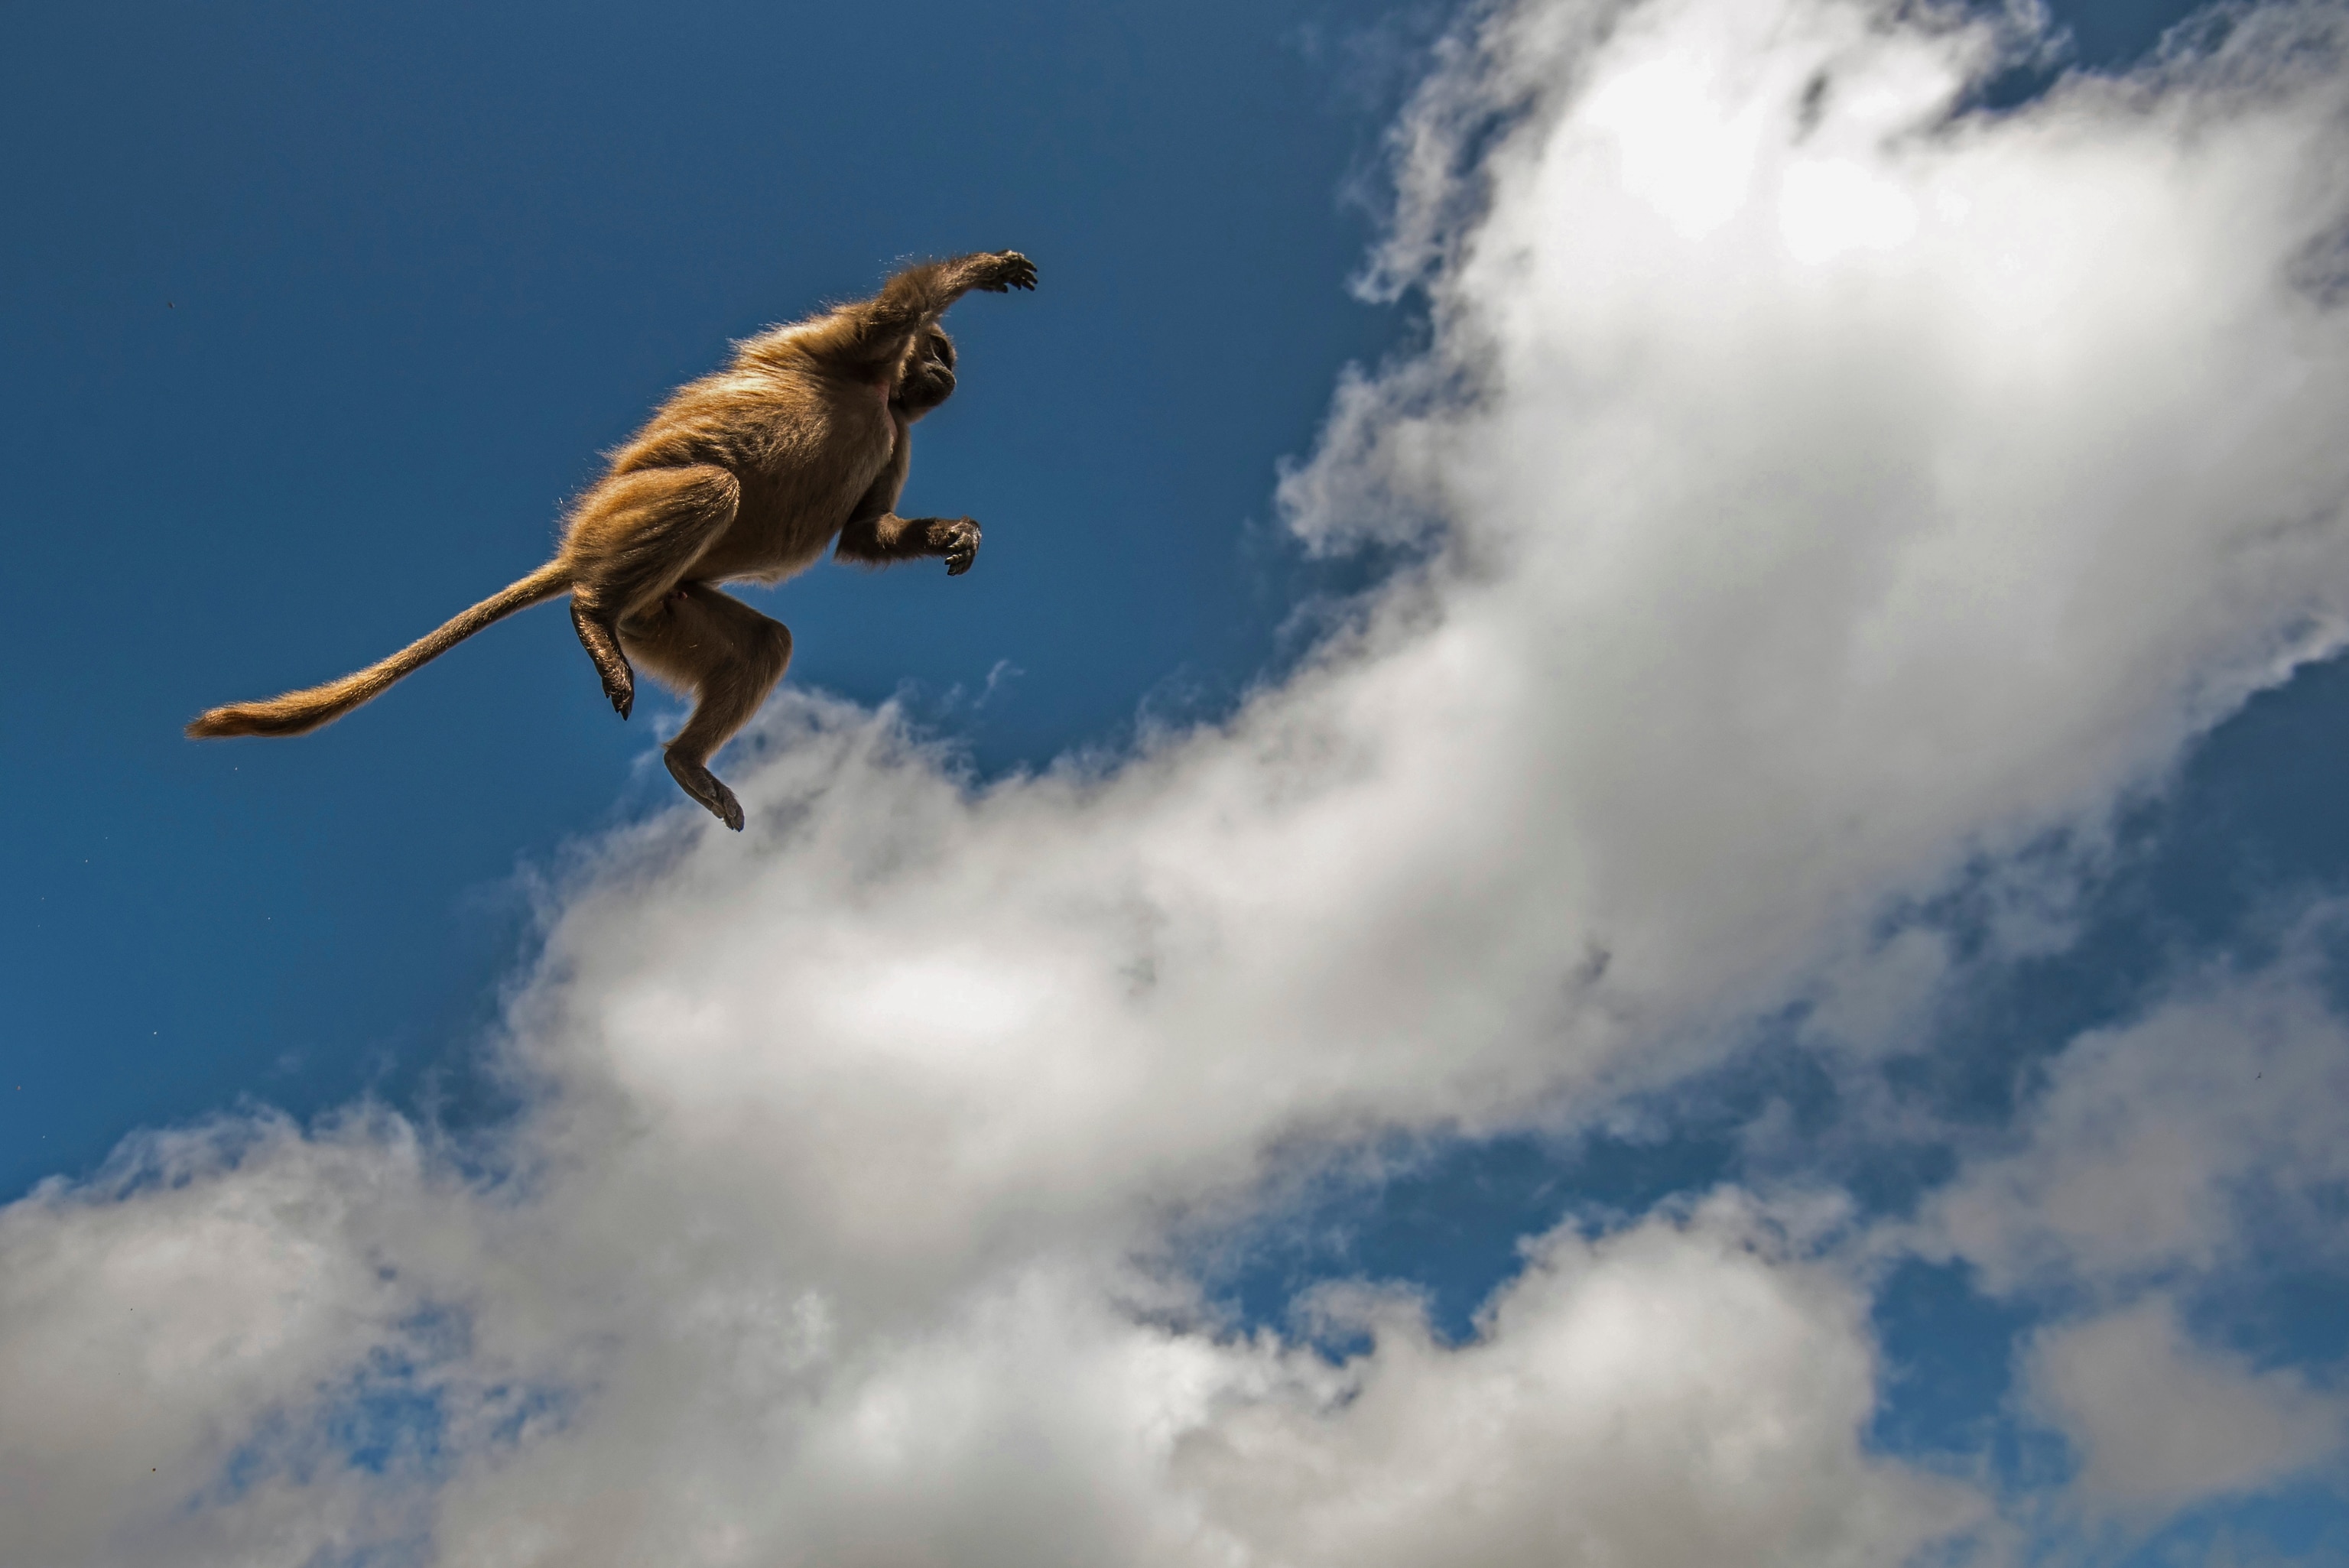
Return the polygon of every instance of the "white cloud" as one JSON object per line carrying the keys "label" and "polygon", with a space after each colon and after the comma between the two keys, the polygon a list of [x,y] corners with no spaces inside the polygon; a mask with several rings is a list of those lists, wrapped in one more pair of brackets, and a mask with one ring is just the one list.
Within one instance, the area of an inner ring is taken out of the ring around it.
{"label": "white cloud", "polygon": [[2220,969],[2192,980],[2139,1020],[2081,1036],[2046,1066],[2021,1116],[1929,1202],[1916,1234],[1925,1255],[1965,1260],[1992,1294],[2087,1303],[2090,1315],[2035,1331],[2019,1358],[2023,1408],[2066,1434],[2079,1458],[2078,1506],[2143,1523],[2221,1494],[2262,1491],[2342,1452],[2349,1439],[2349,1399],[2286,1367],[2258,1371],[2240,1355],[2193,1340],[2180,1317],[2180,1298],[2223,1307],[2254,1289],[2259,1269],[2278,1251],[2319,1270],[2349,1263],[2338,1225],[2338,1195],[2349,1187],[2349,1156],[2338,1135],[2349,1098],[2349,1031],[2326,997],[2325,939],[2338,935],[2340,909],[2322,906],[2304,917],[2279,960],[2250,975]]}
{"label": "white cloud", "polygon": [[2263,1490],[2339,1451],[2349,1430],[2349,1402],[2312,1389],[2303,1378],[2286,1371],[2256,1372],[2241,1359],[2192,1345],[2168,1300],[2157,1298],[2096,1319],[2042,1331],[2034,1336],[2024,1359],[2028,1397],[2074,1443],[2081,1454],[2080,1494],[2087,1506],[2121,1512],[2159,1513],[2224,1492]]}
{"label": "white cloud", "polygon": [[[1568,905],[1619,953],[1620,980],[1668,972],[1679,998],[1718,976],[1740,995],[1960,861],[2097,815],[2120,791],[2155,780],[2198,728],[2340,634],[2348,466],[2331,437],[2349,394],[2349,320],[2292,292],[2290,266],[2341,212],[2334,82],[2298,97],[2152,95],[2083,82],[2000,119],[1942,122],[1986,36],[1877,25],[1868,7],[1726,1],[1640,7],[1612,22],[1598,59],[1578,52],[1604,8],[1529,6],[1503,13],[1477,59],[1424,94],[1392,269],[1409,273],[1460,201],[1441,142],[1485,131],[1495,99],[1524,105],[1482,160],[1489,205],[1444,244],[1427,287],[1441,327],[1433,353],[1346,391],[1322,456],[1286,482],[1299,529],[1331,544],[1440,518],[1451,562],[1480,576],[1449,603],[1482,639],[1476,660],[1527,686],[1513,758],[1546,785]],[[1785,233],[1839,222],[1855,240],[1812,254]],[[1647,94],[1653,112],[1590,108]],[[1850,198],[1829,223],[1820,191]]]}
{"label": "white cloud", "polygon": [[[1817,995],[1846,1036],[1892,1030],[1945,980],[1933,942],[1871,943],[1882,913],[2044,833],[2093,827],[2246,693],[2334,643],[2349,587],[2349,315],[2322,313],[2290,280],[2343,204],[2338,80],[2245,82],[2261,48],[2128,90],[2081,84],[2000,119],[1942,121],[1991,35],[1827,0],[1671,0],[1633,9],[1526,0],[1451,53],[1407,121],[1392,272],[1424,276],[1435,314],[1429,354],[1341,388],[1326,445],[1284,488],[1306,539],[1418,538],[1428,550],[1304,669],[1234,717],[1093,776],[1071,769],[970,794],[883,717],[786,700],[731,775],[752,816],[740,840],[678,813],[601,846],[554,911],[545,959],[515,1006],[513,1057],[536,1091],[497,1186],[463,1185],[388,1119],[303,1139],[272,1126],[239,1163],[199,1136],[167,1144],[186,1180],[31,1199],[0,1222],[0,1455],[26,1456],[10,1529],[53,1562],[290,1563],[369,1540],[449,1563],[1375,1563],[1473,1538],[1478,1560],[1886,1562],[1970,1517],[1967,1495],[1859,1450],[1873,1376],[1861,1296],[1834,1268],[1759,1245],[1726,1210],[1592,1244],[1557,1237],[1466,1348],[1388,1313],[1371,1358],[1333,1372],[1295,1348],[1217,1336],[1165,1250],[1169,1220],[1237,1210],[1283,1152],[1386,1130],[1491,1129],[1712,1061],[1752,1016]],[[141,1282],[155,1282],[156,1327],[112,1326]],[[1453,132],[1514,107],[1489,147]]]}
{"label": "white cloud", "polygon": [[2107,1296],[2181,1274],[2208,1275],[2241,1262],[2253,1237],[2288,1235],[2306,1255],[2340,1254],[2340,1239],[2317,1202],[2349,1181],[2349,1153],[2338,1137],[2344,1108],[2349,1106],[2349,1030],[2327,1004],[2314,938],[2337,923],[2337,912],[2319,912],[2285,958],[2259,974],[2209,975],[2133,1024],[2084,1035],[2054,1059],[2003,1150],[1983,1151],[1934,1202],[1926,1220],[1930,1248],[1973,1262],[1992,1291],[2074,1286]]}
{"label": "white cloud", "polygon": [[0,1212],[0,1501],[11,1562],[26,1563],[303,1561],[308,1548],[400,1528],[408,1489],[353,1470],[316,1428],[323,1409],[364,1384],[371,1356],[413,1351],[418,1284],[402,1274],[469,1252],[470,1209],[426,1173],[422,1152],[398,1120],[374,1117],[305,1137],[279,1119],[133,1140],[93,1188],[70,1191],[54,1183]]}
{"label": "white cloud", "polygon": [[1416,1314],[1392,1305],[1370,1311],[1377,1349],[1319,1398],[1258,1401],[1186,1439],[1177,1473],[1205,1482],[1217,1517],[1269,1562],[1407,1566],[1433,1562],[1857,1564],[1903,1562],[1916,1547],[1981,1521],[1985,1510],[1967,1491],[1862,1455],[1855,1441],[1875,1403],[1864,1300],[1839,1274],[1776,1258],[1736,1204],[1717,1205],[1683,1228],[1655,1221],[1595,1245],[1557,1234],[1536,1248],[1531,1268],[1486,1311],[1481,1341],[1456,1351],[1433,1344]]}
{"label": "white cloud", "polygon": [[[1096,1258],[1030,1254],[895,1314],[849,1314],[770,1249],[700,1253],[687,1233],[726,1219],[676,1212],[658,1233],[584,1202],[504,1212],[491,1195],[433,1191],[395,1123],[308,1143],[274,1128],[234,1162],[210,1139],[181,1137],[160,1164],[171,1183],[90,1210],[54,1195],[13,1211],[6,1256],[30,1264],[0,1319],[15,1353],[0,1367],[0,1449],[9,1459],[12,1562],[295,1563],[385,1540],[461,1563],[805,1563],[1406,1564],[1439,1553],[1481,1562],[1882,1563],[1982,1520],[1970,1491],[1861,1452],[1874,1377],[1864,1295],[1838,1270],[1790,1254],[1763,1214],[1731,1200],[1591,1243],[1568,1233],[1547,1238],[1465,1347],[1440,1346],[1409,1306],[1381,1301],[1353,1318],[1372,1345],[1340,1366],[1273,1340],[1215,1335],[1180,1296]],[[436,1489],[424,1440],[372,1476],[345,1458],[365,1395],[437,1393],[455,1473]],[[136,1297],[156,1305],[165,1334],[91,1319]],[[436,1347],[420,1313],[461,1314],[464,1328]],[[570,1410],[529,1395],[559,1385],[579,1397]]]}

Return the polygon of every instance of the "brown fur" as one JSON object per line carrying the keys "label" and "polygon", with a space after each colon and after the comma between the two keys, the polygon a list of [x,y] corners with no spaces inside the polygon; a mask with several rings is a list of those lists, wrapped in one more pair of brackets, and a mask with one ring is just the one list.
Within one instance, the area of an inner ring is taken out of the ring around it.
{"label": "brown fur", "polygon": [[890,278],[877,296],[769,331],[740,345],[729,368],[682,387],[611,460],[605,474],[573,508],[554,561],[388,658],[343,679],[269,700],[210,709],[186,727],[194,738],[306,733],[357,707],[459,642],[517,610],[570,593],[574,624],[621,717],[633,708],[635,659],[657,678],[697,697],[691,717],[665,749],[667,768],[685,791],[738,830],[744,823],[736,798],[705,764],[750,717],[782,675],[792,653],[788,629],[716,588],[723,581],[778,582],[812,564],[831,544],[837,558],[871,565],[941,556],[952,575],[969,570],[981,535],[971,519],[898,518],[894,510],[909,466],[909,426],[952,394],[954,349],[936,320],[965,292],[1033,288],[1036,270],[1019,253],[1004,251],[912,265]]}

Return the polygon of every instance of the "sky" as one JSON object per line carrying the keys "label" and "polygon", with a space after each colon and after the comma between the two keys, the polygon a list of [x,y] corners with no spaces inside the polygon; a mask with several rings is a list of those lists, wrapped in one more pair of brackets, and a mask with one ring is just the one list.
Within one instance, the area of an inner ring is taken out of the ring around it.
{"label": "sky", "polygon": [[[2349,14],[2332,5],[1915,7],[1839,0],[1505,0],[1431,6],[829,8],[84,7],[16,17],[4,72],[0,321],[17,624],[0,1127],[0,1510],[26,1563],[538,1564],[2321,1563],[2349,1556]],[[903,256],[1009,245],[1037,260],[1040,290],[956,307],[961,389],[920,428],[906,510],[976,515],[988,541],[972,573],[818,569],[753,601],[793,627],[792,676],[719,766],[750,811],[739,838],[676,794],[657,762],[674,702],[616,720],[556,611],[505,622],[316,737],[197,746],[184,718],[366,664],[537,563],[600,451],[747,333],[874,285]]]}

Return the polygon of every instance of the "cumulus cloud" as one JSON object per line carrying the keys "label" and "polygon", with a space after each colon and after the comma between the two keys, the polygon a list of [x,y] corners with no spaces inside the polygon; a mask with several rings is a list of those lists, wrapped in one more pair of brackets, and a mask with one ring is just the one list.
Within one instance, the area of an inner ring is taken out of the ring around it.
{"label": "cumulus cloud", "polygon": [[2169,1301],[2156,1298],[2097,1318],[2039,1332],[2025,1355],[2027,1396],[2070,1439],[2081,1455],[2080,1501],[2090,1507],[2117,1511],[2163,1511],[2227,1491],[2261,1490],[2338,1451],[2349,1429],[2349,1401],[2313,1389],[2303,1377],[2285,1370],[2256,1371],[2241,1358],[2192,1344]]}
{"label": "cumulus cloud", "polygon": [[1423,287],[1433,330],[1424,354],[1346,380],[1319,450],[1282,482],[1289,519],[1309,545],[1405,544],[1410,562],[1295,674],[1216,725],[1121,759],[972,789],[885,714],[785,700],[733,771],[751,823],[740,840],[678,812],[601,843],[557,903],[506,1050],[533,1102],[475,1178],[388,1116],[313,1132],[241,1125],[143,1143],[98,1188],[45,1190],[0,1218],[0,1427],[12,1531],[49,1562],[300,1563],[376,1554],[454,1563],[1618,1562],[1889,1562],[1981,1520],[1982,1500],[1864,1448],[1875,1373],[1862,1287],[1734,1201],[1545,1243],[1460,1347],[1387,1304],[1352,1360],[1229,1330],[1185,1275],[1175,1230],[1243,1212],[1279,1162],[1392,1130],[1476,1131],[1578,1112],[1718,1059],[1753,1018],[1818,998],[1838,1036],[1878,1048],[1947,973],[1930,934],[1884,938],[1886,916],[2054,833],[2084,836],[2246,694],[2336,645],[2349,587],[2349,323],[2315,284],[2345,203],[2336,17],[2285,11],[2128,85],[2075,80],[2023,110],[1952,116],[2002,44],[1990,23],[1848,0],[1527,0],[1481,14],[1447,47],[1397,134],[1398,211],[1375,276]]}
{"label": "cumulus cloud", "polygon": [[1873,1410],[1875,1380],[1862,1296],[1841,1273],[1789,1260],[1744,1205],[1726,1201],[1678,1225],[1658,1219],[1595,1244],[1567,1233],[1536,1246],[1529,1269],[1486,1309],[1477,1342],[1457,1350],[1438,1346],[1409,1306],[1375,1305],[1361,1315],[1376,1332],[1375,1349],[1329,1379],[1335,1389],[1250,1403],[1186,1440],[1177,1473],[1195,1481],[1256,1561],[1407,1566],[1433,1562],[1859,1564],[1905,1561],[1917,1547],[1982,1521],[1983,1505],[1971,1491],[1863,1455],[1854,1439]]}
{"label": "cumulus cloud", "polygon": [[417,1528],[414,1456],[385,1450],[372,1470],[352,1457],[368,1397],[418,1387],[401,1369],[433,1353],[415,1273],[449,1260],[473,1274],[471,1201],[432,1174],[412,1132],[395,1118],[360,1116],[305,1136],[277,1118],[131,1140],[96,1182],[73,1191],[53,1182],[0,1212],[0,1498],[13,1559],[29,1563],[295,1561]]}
{"label": "cumulus cloud", "polygon": [[[1330,545],[1434,528],[1473,586],[1449,599],[1480,664],[1520,672],[1529,689],[1510,744],[1545,784],[1571,906],[1624,957],[1623,981],[1668,969],[1675,996],[1718,975],[1739,997],[1956,862],[2092,819],[2123,791],[2158,777],[2190,734],[2341,634],[2344,460],[2325,451],[2344,397],[2344,318],[2295,288],[2293,268],[2338,222],[2337,77],[2293,88],[2271,34],[2333,29],[2303,15],[2246,27],[2205,88],[2183,65],[2168,89],[2077,79],[2021,112],[1948,118],[1997,44],[1988,23],[1888,26],[1878,7],[1758,3],[1508,9],[1426,91],[1410,124],[1398,233],[1378,276],[1423,281],[1439,327],[1432,352],[1344,390],[1323,451],[1284,487],[1299,531]],[[1481,205],[1461,219],[1459,165],[1474,148]]]}
{"label": "cumulus cloud", "polygon": [[2142,1018],[2078,1038],[2046,1067],[2044,1085],[2000,1149],[1984,1149],[1928,1210],[1928,1247],[1971,1261],[1992,1291],[2058,1290],[2112,1299],[2179,1276],[2211,1275],[2246,1261],[2251,1248],[2283,1237],[2303,1256],[2341,1258],[2341,1239],[2323,1201],[2349,1185],[2349,1153],[2338,1138],[2342,1109],[2349,1104],[2349,1032],[2328,1001],[2320,938],[2339,927],[2339,910],[2312,914],[2286,958],[2250,975],[2224,972],[2201,977]]}
{"label": "cumulus cloud", "polygon": [[2338,1197],[2349,1188],[2349,1157],[2337,1134],[2349,1097],[2349,1033],[2330,1000],[2328,948],[2337,945],[2342,911],[2323,905],[2304,916],[2274,963],[2245,974],[2224,966],[2189,979],[2142,1017],[2080,1036],[2044,1067],[2024,1110],[1930,1201],[1912,1237],[1925,1255],[1969,1263],[1977,1284],[1995,1296],[2066,1304],[2075,1315],[2030,1334],[2017,1357],[2022,1411],[2065,1437],[2077,1463],[2076,1507],[2143,1524],[2220,1495],[2264,1491],[2349,1450],[2349,1398],[2292,1367],[2259,1367],[2240,1353],[2190,1332],[2191,1304],[2220,1319],[2279,1253],[2304,1270],[2343,1266]]}

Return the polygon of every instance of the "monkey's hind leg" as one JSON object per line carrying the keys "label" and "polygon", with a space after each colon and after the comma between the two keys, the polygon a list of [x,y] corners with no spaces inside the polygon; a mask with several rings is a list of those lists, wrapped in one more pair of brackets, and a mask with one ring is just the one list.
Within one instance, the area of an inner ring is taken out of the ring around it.
{"label": "monkey's hind leg", "polygon": [[733,522],[738,511],[739,485],[732,474],[713,465],[631,470],[609,477],[584,497],[570,524],[561,556],[574,581],[571,615],[580,641],[596,667],[606,696],[624,720],[633,709],[634,680],[619,631],[625,620],[652,612],[686,576],[697,558]]}
{"label": "monkey's hind leg", "polygon": [[792,640],[788,628],[734,598],[703,583],[687,583],[650,610],[621,623],[620,636],[627,650],[656,677],[694,695],[698,702],[686,725],[665,748],[666,766],[682,789],[735,830],[744,827],[744,813],[731,790],[708,769],[707,761],[755,712],[782,676],[791,657]]}

